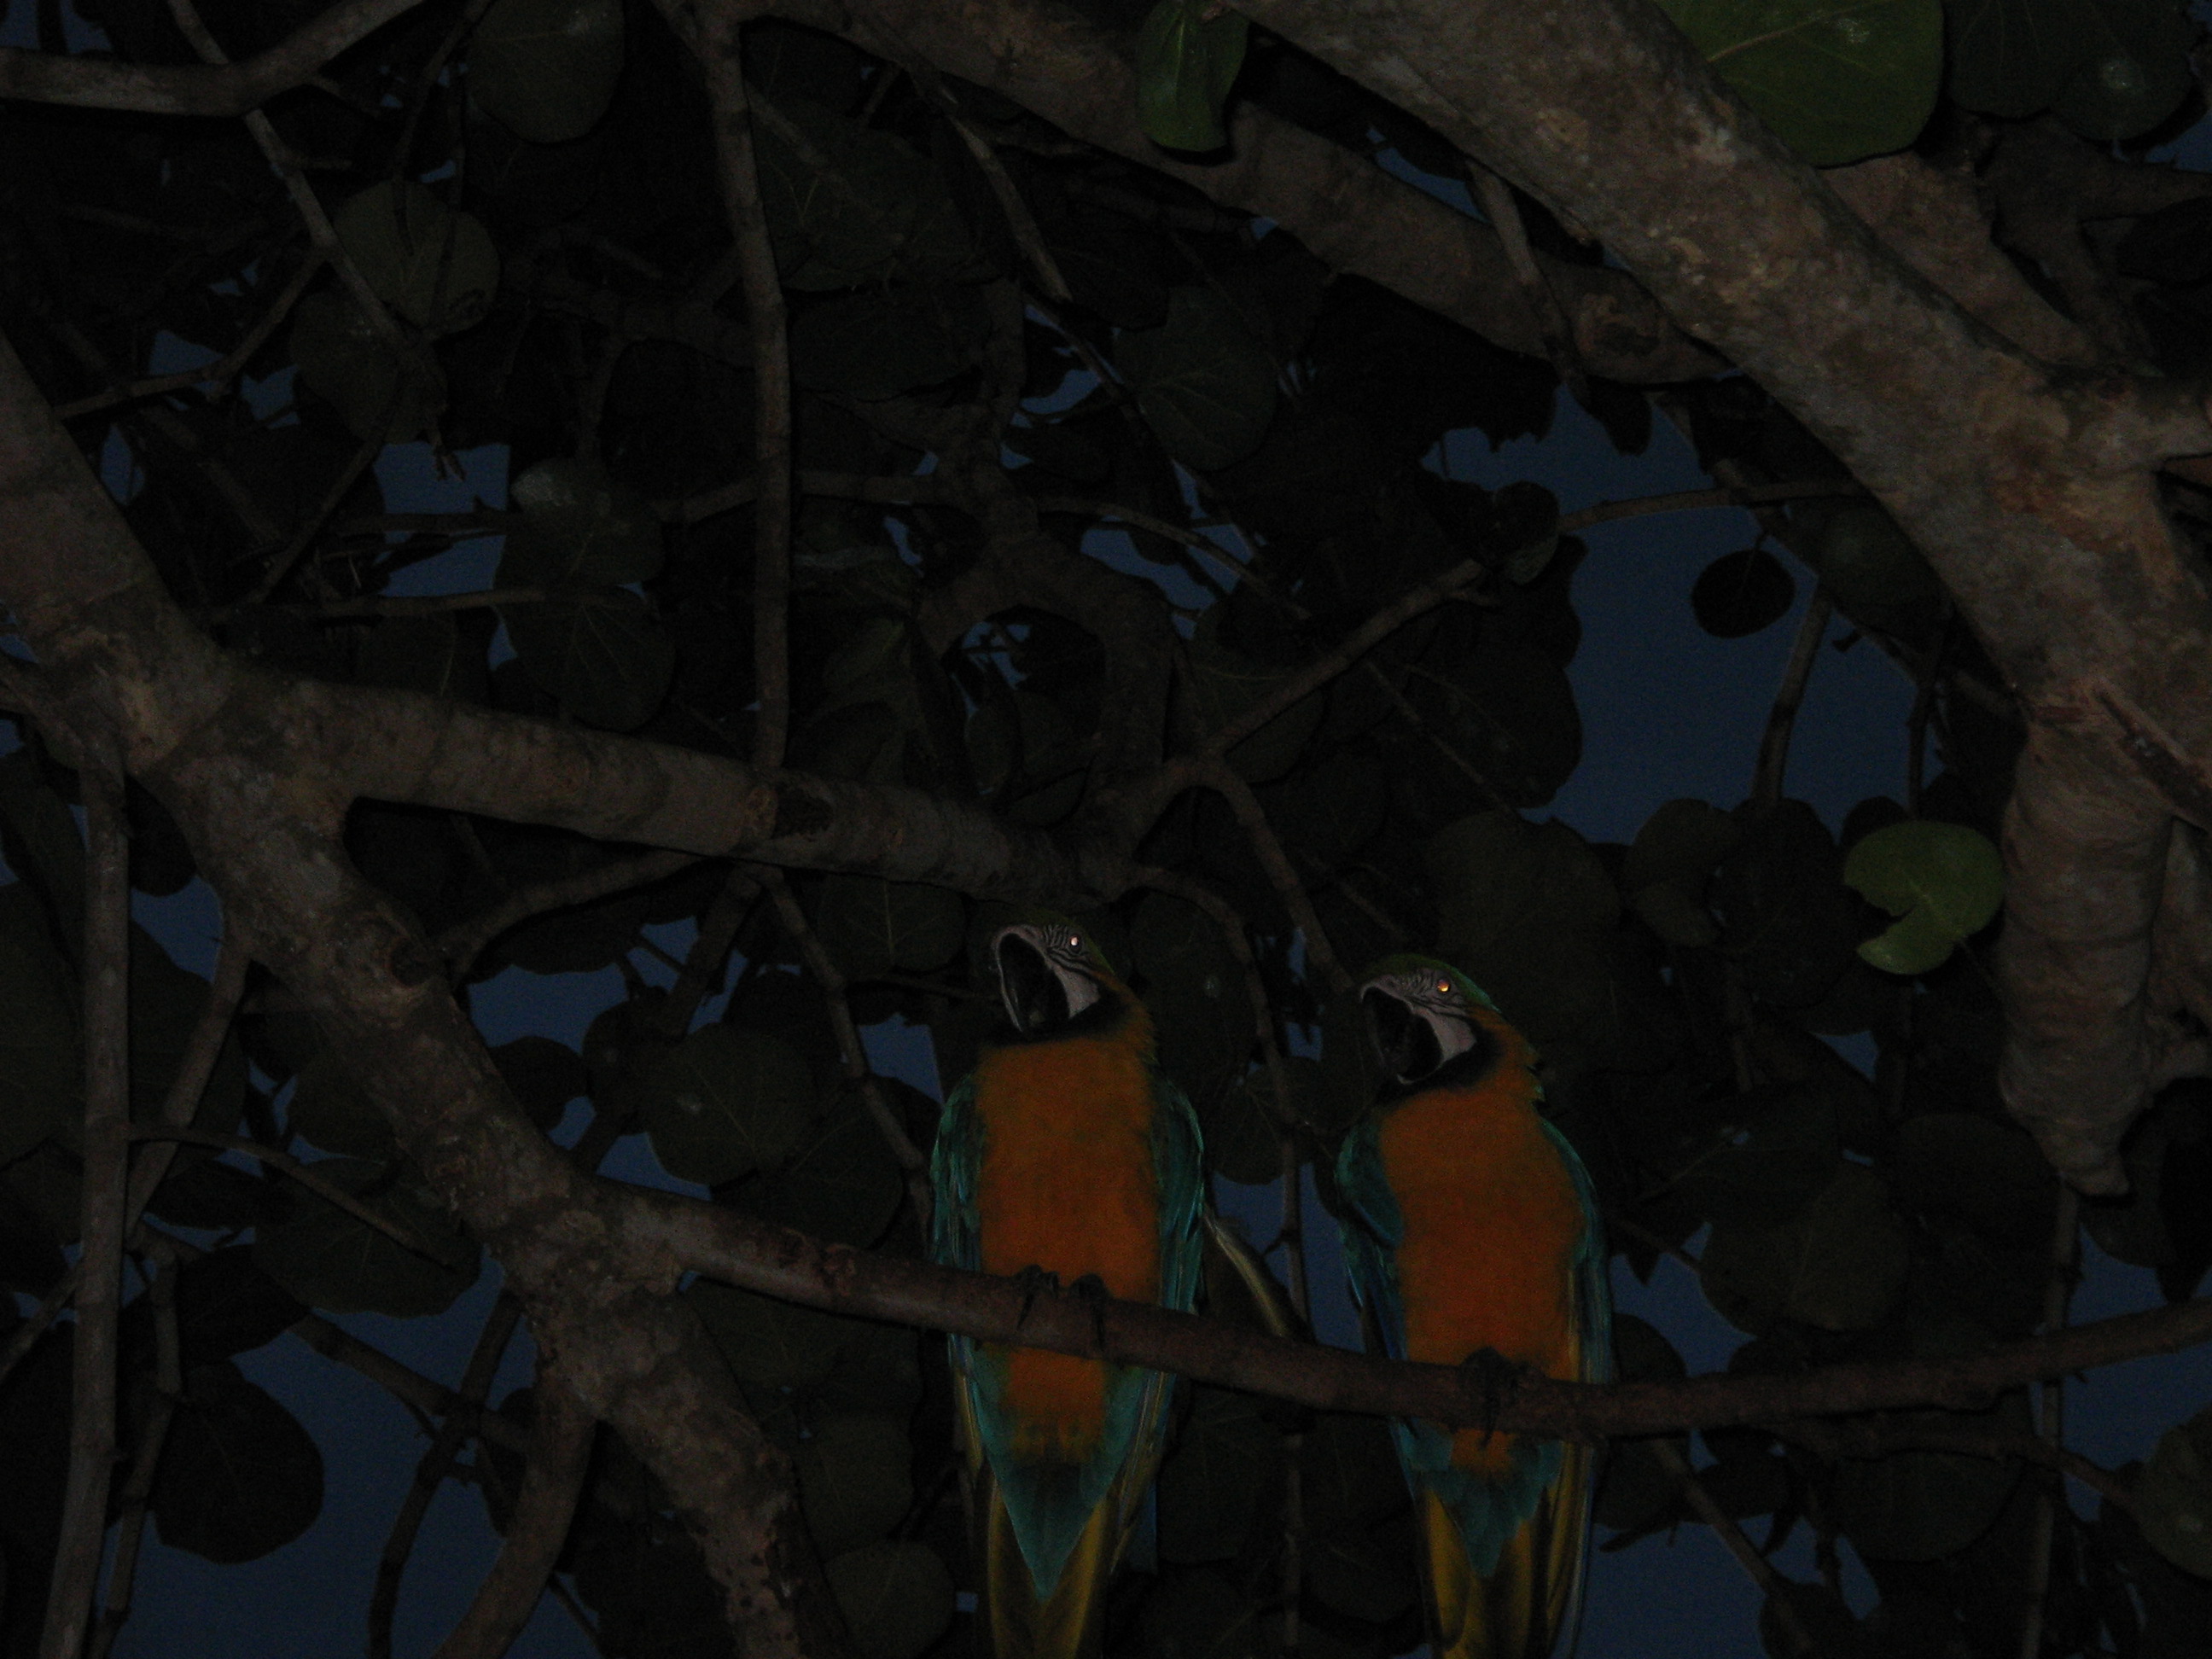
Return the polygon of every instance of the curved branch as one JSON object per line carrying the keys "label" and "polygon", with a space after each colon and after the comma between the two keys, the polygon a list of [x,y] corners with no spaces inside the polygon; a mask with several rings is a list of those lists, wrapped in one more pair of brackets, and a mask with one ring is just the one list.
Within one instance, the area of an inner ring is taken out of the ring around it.
{"label": "curved branch", "polygon": [[1936,1405],[1970,1410],[2021,1384],[2212,1341],[2212,1297],[2014,1340],[1956,1358],[1837,1364],[1784,1375],[1712,1373],[1675,1382],[1584,1385],[1522,1373],[1501,1400],[1492,1395],[1481,1369],[1395,1361],[1266,1335],[1254,1329],[1151,1304],[1100,1299],[1073,1288],[1036,1290],[1024,1282],[855,1250],[674,1194],[624,1188],[623,1226],[636,1249],[663,1250],[683,1266],[745,1289],[824,1310],[945,1330],[984,1340],[1140,1364],[1320,1409],[1425,1418],[1449,1425],[1589,1440]]}
{"label": "curved branch", "polygon": [[377,29],[416,7],[422,0],[346,0],[267,51],[241,63],[205,67],[134,64],[85,57],[62,57],[15,48],[0,48],[0,98],[82,107],[205,117],[237,117],[307,82],[326,63]]}

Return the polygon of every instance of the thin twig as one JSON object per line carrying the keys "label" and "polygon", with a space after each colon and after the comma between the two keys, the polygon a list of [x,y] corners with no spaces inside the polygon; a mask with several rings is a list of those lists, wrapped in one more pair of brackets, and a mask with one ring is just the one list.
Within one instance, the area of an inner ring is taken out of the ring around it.
{"label": "thin twig", "polygon": [[759,865],[751,872],[768,893],[788,937],[821,989],[840,1053],[841,1064],[848,1081],[857,1090],[901,1171],[925,1237],[930,1225],[933,1198],[927,1178],[927,1164],[889,1105],[870,1065],[850,1009],[847,981],[819,940],[780,869]]}
{"label": "thin twig", "polygon": [[1340,963],[1304,889],[1249,783],[1218,758],[1204,769],[1199,781],[1224,796],[1305,941],[1307,959],[1333,993],[1350,991],[1353,981]]}
{"label": "thin twig", "polygon": [[759,695],[752,757],[757,764],[776,767],[783,761],[790,723],[788,624],[793,500],[791,376],[786,308],[763,203],[750,99],[742,69],[741,23],[734,15],[717,13],[705,26],[698,52],[714,110],[718,167],[725,207],[735,243],[754,356],[755,417],[754,652]]}
{"label": "thin twig", "polygon": [[1816,1645],[1804,1625],[1791,1595],[1792,1585],[1753,1547],[1734,1520],[1714,1500],[1681,1452],[1667,1438],[1655,1438],[1648,1443],[1658,1462],[1681,1482],[1684,1498],[1698,1519],[1710,1527],[1765,1598],[1785,1636],[1799,1653],[1813,1653]]}
{"label": "thin twig", "polygon": [[415,1370],[320,1316],[309,1315],[288,1329],[325,1358],[349,1367],[387,1391],[419,1418],[459,1418],[467,1422],[471,1431],[512,1453],[527,1454],[529,1431],[509,1419],[471,1407],[447,1387]]}
{"label": "thin twig", "polygon": [[1795,720],[1802,706],[1811,672],[1833,611],[1833,601],[1824,583],[1815,587],[1795,639],[1790,655],[1763,732],[1751,793],[1753,802],[1768,807],[1780,799]]}
{"label": "thin twig", "polygon": [[1547,359],[1577,402],[1587,406],[1589,401],[1589,378],[1564,307],[1536,261],[1527,236],[1524,221],[1510,185],[1477,161],[1465,157],[1464,165],[1470,185],[1502,247],[1530,312]]}
{"label": "thin twig", "polygon": [[176,1305],[176,1279],[183,1261],[179,1253],[165,1249],[155,1253],[157,1267],[147,1295],[154,1319],[156,1345],[155,1377],[143,1421],[140,1426],[132,1466],[118,1500],[118,1541],[108,1581],[105,1604],[88,1646],[88,1659],[106,1659],[130,1613],[135,1588],[135,1574],[149,1510],[151,1490],[168,1433],[182,1395],[181,1349]]}
{"label": "thin twig", "polygon": [[[226,915],[223,934],[205,1001],[187,1042],[161,1110],[159,1122],[179,1129],[191,1126],[236,1015],[251,960],[235,918]],[[136,1227],[174,1160],[177,1143],[170,1141],[151,1146],[140,1154],[133,1169],[125,1224],[126,1231]]]}
{"label": "thin twig", "polygon": [[392,415],[404,391],[405,375],[404,369],[383,411],[372,428],[374,435],[363,441],[316,507],[306,516],[286,543],[270,560],[265,571],[242,604],[246,607],[263,604],[290,573],[304,552],[385,447]]}
{"label": "thin twig", "polygon": [[77,1659],[88,1633],[100,1570],[117,1442],[118,1339],[125,1211],[128,1200],[128,960],[130,940],[128,845],[121,775],[94,762],[80,769],[86,816],[84,966],[84,1125],[82,1135],[82,1268],[76,1290],[67,1481],[40,1650],[40,1659]]}
{"label": "thin twig", "polygon": [[131,1127],[129,1139],[140,1141],[179,1142],[239,1153],[287,1175],[321,1199],[417,1255],[443,1265],[447,1255],[319,1174],[310,1165],[278,1149],[236,1136],[164,1123]]}
{"label": "thin twig", "polygon": [[527,1622],[550,1580],[569,1529],[588,1468],[597,1423],[582,1402],[541,1354],[532,1395],[533,1412],[529,1458],[508,1518],[502,1549],[460,1622],[436,1651],[435,1659],[501,1659]]}
{"label": "thin twig", "polygon": [[[2038,1659],[2041,1652],[2051,1569],[2058,1495],[2053,1482],[2038,1494],[2031,1533],[2027,1586],[2019,1650],[2021,1659]],[[2061,1181],[2050,1249],[2043,1325],[2046,1331],[2064,1328],[2075,1281],[2079,1228],[2079,1196],[2073,1186]],[[2063,1454],[2063,1377],[2050,1379],[2039,1385],[2039,1438],[2057,1453]]]}
{"label": "thin twig", "polygon": [[393,1620],[402,1577],[427,1510],[479,1416],[501,1361],[520,1320],[520,1305],[510,1293],[501,1291],[483,1328],[456,1394],[469,1410],[446,1414],[431,1443],[418,1462],[413,1482],[398,1511],[380,1559],[368,1616],[368,1649],[372,1659],[392,1659]]}
{"label": "thin twig", "polygon": [[532,918],[555,910],[590,903],[619,892],[653,884],[702,861],[698,855],[661,850],[621,860],[569,877],[542,882],[519,890],[498,903],[443,932],[433,944],[456,980],[465,977],[482,951],[501,933]]}
{"label": "thin twig", "polygon": [[1006,167],[988,139],[962,115],[957,101],[934,66],[916,57],[905,64],[918,87],[935,103],[982,173],[1000,205],[1009,231],[1046,295],[1058,303],[1072,303],[1073,295],[1036,221]]}
{"label": "thin twig", "polygon": [[395,178],[406,174],[422,114],[428,105],[430,93],[452,56],[478,23],[494,0],[471,0],[416,76],[408,95],[408,112],[390,160],[389,173]]}

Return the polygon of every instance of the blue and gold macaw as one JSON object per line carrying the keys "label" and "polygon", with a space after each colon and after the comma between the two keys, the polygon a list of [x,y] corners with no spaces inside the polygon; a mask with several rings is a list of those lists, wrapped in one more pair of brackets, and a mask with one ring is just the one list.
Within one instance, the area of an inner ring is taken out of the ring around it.
{"label": "blue and gold macaw", "polygon": [[[1003,927],[990,947],[1009,1025],[945,1104],[932,1161],[934,1261],[1001,1275],[1048,1273],[1063,1283],[1095,1282],[1112,1297],[1191,1310],[1199,1286],[1204,1187],[1198,1124],[1182,1092],[1157,1068],[1150,1016],[1084,933],[1058,918]],[[995,1659],[1088,1659],[1102,1651],[1105,1589],[1137,1529],[1162,1453],[1171,1377],[1134,1367],[956,1338],[951,1343],[970,1476],[975,1536],[983,1576],[981,1607]]]}
{"label": "blue and gold macaw", "polygon": [[[1569,1143],[1539,1114],[1534,1052],[1480,988],[1444,963],[1405,955],[1379,963],[1358,994],[1384,1073],[1375,1108],[1348,1133],[1335,1166],[1346,1262],[1355,1295],[1385,1352],[1396,1358],[1457,1365],[1486,1350],[1554,1377],[1601,1382],[1612,1376],[1609,1293],[1597,1210],[1590,1181]],[[1417,1509],[1436,1659],[1547,1659],[1578,1613],[1588,1545],[1592,1451],[1585,1446],[1405,1419],[1392,1426]]]}

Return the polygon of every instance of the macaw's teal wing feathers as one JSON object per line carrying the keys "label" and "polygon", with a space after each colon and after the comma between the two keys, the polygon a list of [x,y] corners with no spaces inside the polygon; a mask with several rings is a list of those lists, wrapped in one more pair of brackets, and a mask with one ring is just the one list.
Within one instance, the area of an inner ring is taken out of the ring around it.
{"label": "macaw's teal wing feathers", "polygon": [[[1048,1273],[1064,1285],[1097,1283],[1109,1295],[1189,1310],[1200,1279],[1204,1179],[1197,1122],[1181,1091],[1158,1073],[1146,1011],[1072,929],[1039,922],[1005,928],[994,942],[1012,1039],[987,1049],[975,1076],[947,1102],[931,1170],[939,1192],[931,1249],[937,1261],[997,1273]],[[954,1342],[952,1351],[971,1480],[985,1620],[995,1659],[1091,1659],[1103,1650],[1105,1587],[1137,1533],[1164,1443],[1171,1377],[1138,1368],[1000,1344]]]}
{"label": "macaw's teal wing feathers", "polygon": [[[1448,966],[1412,957],[1395,959],[1363,988],[1362,998],[1389,1079],[1377,1109],[1349,1133],[1336,1164],[1348,1273],[1376,1340],[1389,1354],[1433,1363],[1460,1364],[1485,1350],[1556,1377],[1609,1377],[1610,1311],[1594,1192],[1572,1149],[1538,1113],[1533,1053],[1488,1000]],[[1591,1455],[1585,1447],[1412,1419],[1394,1424],[1394,1437],[1417,1506],[1436,1659],[1547,1659],[1577,1617],[1587,1548]]]}

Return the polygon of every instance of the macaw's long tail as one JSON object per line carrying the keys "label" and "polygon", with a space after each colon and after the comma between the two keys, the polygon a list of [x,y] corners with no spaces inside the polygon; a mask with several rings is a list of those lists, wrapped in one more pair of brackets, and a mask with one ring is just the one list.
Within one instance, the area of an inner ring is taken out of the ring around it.
{"label": "macaw's long tail", "polygon": [[1103,1652],[1106,1593],[1124,1540],[1116,1494],[1111,1492],[1092,1512],[1048,1596],[1040,1596],[1017,1538],[1009,1511],[986,1466],[977,1476],[988,1491],[977,1492],[977,1555],[983,1567],[978,1612],[986,1626],[990,1659],[1100,1659]]}
{"label": "macaw's long tail", "polygon": [[1437,1659],[1547,1659],[1564,1646],[1570,1651],[1580,1609],[1588,1531],[1589,1448],[1568,1443],[1559,1476],[1544,1493],[1528,1520],[1504,1543],[1492,1571],[1480,1576],[1474,1571],[1462,1528],[1434,1491],[1422,1489],[1418,1504]]}

